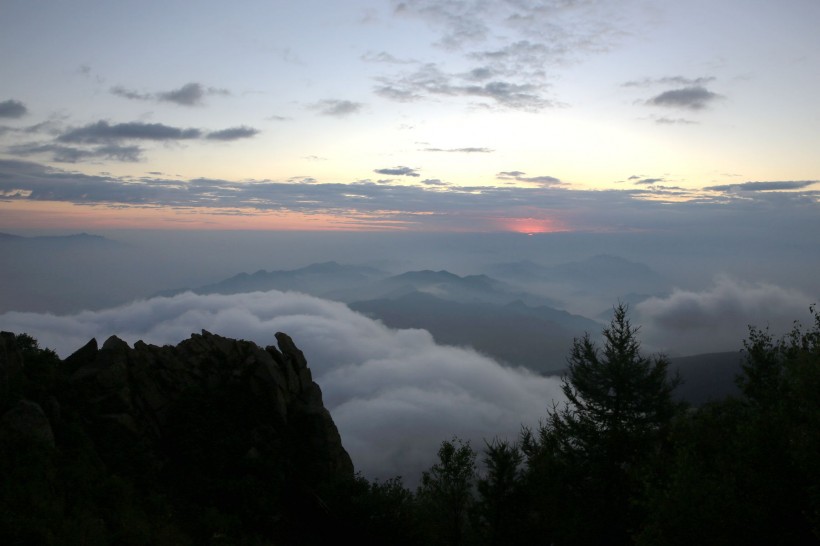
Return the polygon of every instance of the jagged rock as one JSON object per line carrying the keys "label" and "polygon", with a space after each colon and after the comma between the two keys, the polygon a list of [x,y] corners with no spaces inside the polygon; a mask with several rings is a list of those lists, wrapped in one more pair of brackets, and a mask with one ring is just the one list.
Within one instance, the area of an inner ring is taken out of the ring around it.
{"label": "jagged rock", "polygon": [[55,438],[49,420],[41,407],[36,403],[26,400],[19,400],[16,404],[3,414],[0,420],[0,442],[24,442],[37,444],[53,449],[55,445]]}
{"label": "jagged rock", "polygon": [[341,493],[355,482],[352,464],[302,353],[286,334],[276,333],[277,346],[262,348],[249,341],[230,339],[203,331],[176,345],[159,347],[139,341],[132,347],[113,335],[100,346],[94,339],[62,362],[53,351],[40,349],[30,336],[0,332],[0,544],[326,544],[345,526],[327,507],[331,499],[339,506]]}
{"label": "jagged rock", "polygon": [[[229,339],[204,331],[174,346],[159,347],[138,341],[133,348],[113,335],[98,349],[94,340],[66,359],[65,364],[72,370],[71,381],[84,415],[99,429],[101,437],[118,438],[115,444],[136,445],[149,450],[160,465],[175,457],[181,435],[191,433],[189,417],[210,415],[218,407],[223,414],[242,409],[247,412],[237,422],[218,424],[226,415],[213,415],[215,423],[203,423],[202,434],[232,433],[232,440],[248,444],[236,447],[238,451],[272,457],[308,476],[307,481],[353,475],[353,466],[330,415],[323,405],[320,387],[314,383],[304,355],[286,334],[276,333],[279,348],[271,346],[264,349],[249,341]],[[220,442],[219,438],[205,438],[200,449],[209,449],[209,442]]]}

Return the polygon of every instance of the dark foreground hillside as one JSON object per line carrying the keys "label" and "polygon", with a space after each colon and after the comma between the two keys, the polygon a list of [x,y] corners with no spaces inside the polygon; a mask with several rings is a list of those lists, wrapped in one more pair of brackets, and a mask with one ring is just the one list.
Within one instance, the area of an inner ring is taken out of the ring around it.
{"label": "dark foreground hillside", "polygon": [[331,543],[468,546],[552,544],[557,545],[649,545],[820,544],[820,313],[813,308],[813,323],[806,330],[799,324],[781,338],[752,327],[745,344],[734,395],[688,407],[675,396],[678,381],[672,364],[664,356],[645,356],[624,305],[617,306],[601,347],[588,335],[574,341],[562,385],[567,404],[545,406],[545,418],[536,429],[523,429],[519,440],[488,438],[482,447],[454,438],[442,441],[435,463],[422,475],[416,492],[405,488],[400,478],[371,483],[356,474],[302,354],[287,335],[277,333],[278,349],[202,332],[172,348],[137,343],[133,349],[114,336],[99,348],[94,340],[63,361],[25,334],[0,333],[0,545],[226,545],[315,545]]}

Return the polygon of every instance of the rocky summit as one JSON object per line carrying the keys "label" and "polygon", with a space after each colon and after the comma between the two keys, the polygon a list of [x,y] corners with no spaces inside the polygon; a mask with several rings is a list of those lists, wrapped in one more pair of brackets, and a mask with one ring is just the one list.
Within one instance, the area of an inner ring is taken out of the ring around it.
{"label": "rocky summit", "polygon": [[323,498],[334,485],[353,480],[353,466],[301,351],[286,334],[276,333],[277,346],[264,347],[202,331],[177,345],[159,347],[138,341],[133,347],[113,335],[100,346],[94,338],[63,361],[25,334],[0,333],[0,465],[4,486],[0,492],[0,527],[7,543],[214,543],[221,537],[231,543],[253,539],[254,543],[287,543],[287,537],[310,537],[310,525],[327,517]]}

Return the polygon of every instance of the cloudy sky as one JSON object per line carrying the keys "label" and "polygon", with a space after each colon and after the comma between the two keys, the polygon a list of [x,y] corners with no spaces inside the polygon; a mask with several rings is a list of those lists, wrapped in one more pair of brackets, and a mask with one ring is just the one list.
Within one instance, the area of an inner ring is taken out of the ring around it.
{"label": "cloudy sky", "polygon": [[0,155],[0,230],[109,228],[113,227],[487,231],[537,232],[644,228],[648,218],[707,211],[816,217],[820,174],[820,33],[820,4],[815,0],[653,0],[403,0],[190,2],[5,0],[0,13]]}

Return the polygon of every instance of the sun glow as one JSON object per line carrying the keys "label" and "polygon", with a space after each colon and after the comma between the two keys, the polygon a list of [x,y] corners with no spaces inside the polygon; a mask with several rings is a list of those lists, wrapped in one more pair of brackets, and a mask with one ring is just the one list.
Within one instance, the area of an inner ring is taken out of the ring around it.
{"label": "sun glow", "polygon": [[544,218],[523,217],[519,218],[501,218],[497,219],[498,225],[505,231],[510,231],[530,235],[566,231],[566,228],[557,220],[553,218]]}

